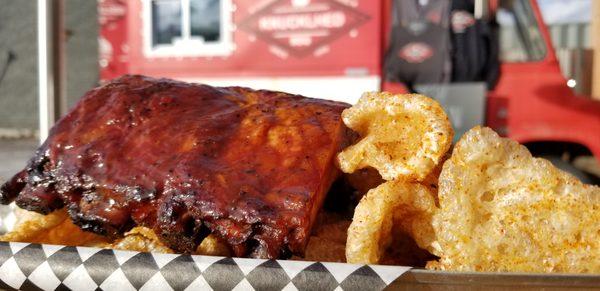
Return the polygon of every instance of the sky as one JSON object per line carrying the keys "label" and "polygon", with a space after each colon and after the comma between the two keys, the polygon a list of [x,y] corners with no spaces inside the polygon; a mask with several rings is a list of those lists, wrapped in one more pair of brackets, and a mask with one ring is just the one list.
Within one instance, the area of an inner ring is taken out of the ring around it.
{"label": "sky", "polygon": [[591,1],[599,1],[597,0],[538,0],[545,22],[550,24],[569,23],[574,23],[589,22],[591,18]]}

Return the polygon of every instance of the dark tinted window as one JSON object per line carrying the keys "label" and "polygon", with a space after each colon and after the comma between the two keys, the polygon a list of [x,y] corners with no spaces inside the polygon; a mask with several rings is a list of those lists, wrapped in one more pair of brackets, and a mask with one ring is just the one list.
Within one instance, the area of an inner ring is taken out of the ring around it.
{"label": "dark tinted window", "polygon": [[181,38],[182,34],[182,30],[181,19],[182,15],[181,10],[181,0],[152,0],[152,45],[154,46],[162,44],[171,44],[175,38]]}
{"label": "dark tinted window", "polygon": [[200,37],[205,41],[219,41],[220,37],[220,27],[221,23],[220,14],[220,0],[190,0],[190,15],[191,37]]}
{"label": "dark tinted window", "polygon": [[523,62],[540,60],[544,58],[546,54],[546,47],[540,31],[531,6],[529,0],[503,0],[501,4],[496,16],[497,21],[500,27],[500,56],[503,61],[508,62]]}

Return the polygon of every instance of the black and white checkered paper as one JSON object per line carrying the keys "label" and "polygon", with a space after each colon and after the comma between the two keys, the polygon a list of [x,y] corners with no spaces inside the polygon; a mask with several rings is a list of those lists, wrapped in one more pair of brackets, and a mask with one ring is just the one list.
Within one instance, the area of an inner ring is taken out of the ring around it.
{"label": "black and white checkered paper", "polygon": [[267,260],[169,254],[160,254],[93,248],[6,242],[0,242],[0,289],[35,290],[191,290],[381,290],[411,268],[408,267],[364,265],[299,261]]}
{"label": "black and white checkered paper", "polygon": [[[407,267],[364,265],[301,261],[252,259],[170,254],[162,254],[94,248],[10,242],[0,242],[0,289],[7,290],[186,290],[381,290],[411,268]],[[10,231],[16,220],[12,206],[0,206],[0,233]]]}

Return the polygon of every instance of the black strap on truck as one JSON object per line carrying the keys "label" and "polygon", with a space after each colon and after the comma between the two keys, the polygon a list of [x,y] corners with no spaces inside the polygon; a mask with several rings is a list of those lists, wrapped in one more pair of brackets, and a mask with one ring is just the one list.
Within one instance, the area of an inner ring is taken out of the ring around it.
{"label": "black strap on truck", "polygon": [[482,81],[487,83],[489,89],[493,88],[499,76],[499,56],[498,33],[497,25],[493,19],[475,19],[474,15],[474,0],[452,0],[451,17],[451,33],[452,55],[452,82],[469,82]]}

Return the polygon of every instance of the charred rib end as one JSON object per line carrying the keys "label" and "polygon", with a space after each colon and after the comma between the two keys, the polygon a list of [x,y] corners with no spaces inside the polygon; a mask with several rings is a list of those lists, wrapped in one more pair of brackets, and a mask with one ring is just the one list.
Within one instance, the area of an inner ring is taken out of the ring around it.
{"label": "charred rib end", "polygon": [[210,230],[198,219],[193,216],[189,211],[188,205],[182,200],[174,199],[160,207],[158,215],[158,223],[154,226],[154,230],[161,240],[174,249],[179,252],[189,253],[193,253],[202,240],[210,234]]}
{"label": "charred rib end", "polygon": [[10,180],[4,184],[0,188],[0,204],[8,204],[14,201],[21,191],[22,191],[26,184],[25,178],[27,175],[25,169],[17,174]]}
{"label": "charred rib end", "polygon": [[62,200],[56,193],[52,187],[27,187],[23,189],[16,200],[16,204],[21,208],[27,210],[37,212],[45,215],[55,210],[62,208],[64,204]]}

